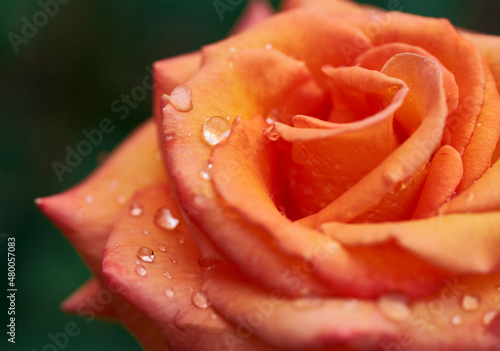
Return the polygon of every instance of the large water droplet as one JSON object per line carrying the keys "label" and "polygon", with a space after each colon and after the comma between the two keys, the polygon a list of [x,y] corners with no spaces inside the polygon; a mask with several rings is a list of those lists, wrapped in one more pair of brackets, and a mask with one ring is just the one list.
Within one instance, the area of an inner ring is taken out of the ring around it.
{"label": "large water droplet", "polygon": [[485,326],[489,326],[495,318],[499,315],[500,315],[500,311],[498,310],[491,310],[487,312],[483,315],[482,322]]}
{"label": "large water droplet", "polygon": [[407,319],[410,315],[410,309],[408,305],[408,300],[407,296],[401,294],[395,293],[392,293],[381,296],[378,301],[378,305],[384,315],[390,319],[396,321],[401,321]]}
{"label": "large water droplet", "polygon": [[451,318],[451,322],[452,324],[457,326],[463,324],[463,319],[460,315],[456,315]]}
{"label": "large water droplet", "polygon": [[203,134],[205,139],[207,143],[211,145],[215,145],[219,143],[228,137],[231,129],[231,125],[229,121],[225,118],[218,116],[209,117],[205,122],[203,126]]}
{"label": "large water droplet", "polygon": [[475,296],[467,295],[465,295],[462,300],[461,304],[463,309],[466,311],[476,311],[479,306],[479,298]]}
{"label": "large water droplet", "polygon": [[198,291],[192,295],[192,301],[195,306],[201,309],[205,309],[209,307],[211,304],[208,300],[208,298],[206,294],[200,291]]}
{"label": "large water droplet", "polygon": [[157,210],[157,211],[154,218],[155,224],[160,227],[168,230],[172,230],[176,228],[179,223],[179,220],[172,216],[171,211],[167,208],[164,207]]}
{"label": "large water droplet", "polygon": [[143,212],[143,208],[137,202],[133,202],[130,206],[129,210],[129,214],[134,217],[136,217],[141,216]]}
{"label": "large water droplet", "polygon": [[264,133],[268,139],[272,141],[276,141],[278,140],[280,136],[278,132],[274,126],[270,126],[264,130]]}
{"label": "large water droplet", "polygon": [[147,269],[142,265],[138,265],[136,268],[136,272],[138,275],[142,277],[146,276],[147,272]]}
{"label": "large water droplet", "polygon": [[138,250],[137,255],[142,261],[150,263],[151,262],[153,262],[154,258],[154,253],[152,249],[148,247],[144,246],[145,247],[142,247]]}
{"label": "large water droplet", "polygon": [[173,289],[171,288],[167,288],[165,291],[165,295],[170,298],[172,298],[175,294]]}
{"label": "large water droplet", "polygon": [[191,89],[185,85],[181,85],[172,90],[170,95],[169,102],[177,111],[182,112],[186,112],[190,111],[193,107],[192,102],[192,98]]}

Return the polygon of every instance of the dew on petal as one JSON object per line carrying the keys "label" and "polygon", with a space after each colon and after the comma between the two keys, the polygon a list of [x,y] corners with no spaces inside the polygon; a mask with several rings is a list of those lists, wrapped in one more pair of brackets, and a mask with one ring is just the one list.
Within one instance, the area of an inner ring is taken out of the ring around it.
{"label": "dew on petal", "polygon": [[173,257],[171,260],[172,263],[176,264],[177,262]]}
{"label": "dew on petal", "polygon": [[217,314],[214,312],[213,311],[210,315],[210,319],[215,320],[218,318]]}
{"label": "dew on petal", "polygon": [[133,217],[137,217],[142,215],[143,211],[143,208],[137,202],[133,202],[130,206],[129,210],[129,214]]}
{"label": "dew on petal", "polygon": [[212,169],[213,168],[213,164],[209,163],[208,165],[208,169]]}
{"label": "dew on petal", "polygon": [[209,307],[211,305],[206,294],[200,291],[198,291],[192,295],[192,301],[195,306],[201,309],[205,309]]}
{"label": "dew on petal", "polygon": [[218,116],[209,117],[205,122],[203,126],[203,134],[205,139],[207,143],[211,145],[215,145],[226,139],[229,135],[231,130],[231,125],[228,119]]}
{"label": "dew on petal", "polygon": [[463,319],[460,315],[456,315],[451,318],[451,322],[452,324],[457,326],[463,324]]}
{"label": "dew on petal", "polygon": [[163,208],[158,209],[155,215],[154,220],[155,224],[160,227],[168,230],[172,230],[176,228],[179,223],[179,220],[172,216],[172,215],[171,211],[167,208],[163,207]]}
{"label": "dew on petal", "polygon": [[466,311],[474,311],[478,309],[479,305],[479,298],[475,296],[467,295],[465,295],[462,300],[461,303],[462,308]]}
{"label": "dew on petal", "polygon": [[172,298],[175,294],[173,289],[171,288],[167,288],[165,291],[165,295],[170,298]]}
{"label": "dew on petal", "polygon": [[181,244],[181,245],[185,243],[185,236],[183,235],[179,235],[178,240],[179,244]]}
{"label": "dew on petal", "polygon": [[165,244],[161,243],[158,245],[159,250],[163,252],[167,251],[166,250],[166,248]]}
{"label": "dew on petal", "polygon": [[144,230],[143,233],[145,235],[149,235],[149,232],[146,230]]}
{"label": "dew on petal", "polygon": [[135,270],[138,275],[142,277],[146,276],[147,272],[146,266],[145,268],[143,265],[138,265]]}
{"label": "dew on petal", "polygon": [[192,102],[192,96],[191,89],[185,85],[181,85],[175,88],[174,88],[170,95],[169,102],[178,112],[186,112],[190,111],[193,107]]}
{"label": "dew on petal", "polygon": [[167,278],[168,279],[172,279],[173,276],[172,275],[170,272],[167,271],[163,273],[163,276]]}
{"label": "dew on petal", "polygon": [[268,43],[266,44],[265,45],[265,49],[270,50],[273,48],[272,44]]}
{"label": "dew on petal", "polygon": [[144,246],[138,249],[137,255],[142,261],[150,263],[151,262],[153,262],[154,258],[154,252],[151,248]]}
{"label": "dew on petal", "polygon": [[264,130],[264,133],[268,139],[272,141],[276,141],[278,140],[280,136],[278,132],[274,126],[270,126]]}
{"label": "dew on petal", "polygon": [[124,195],[119,195],[117,198],[117,202],[122,205],[126,203],[127,199]]}
{"label": "dew on petal", "polygon": [[88,195],[85,197],[85,201],[89,204],[92,204],[94,202],[94,198],[90,195]]}
{"label": "dew on petal", "polygon": [[200,177],[206,180],[210,180],[210,174],[206,171],[205,170],[201,170],[200,173]]}
{"label": "dew on petal", "polygon": [[491,310],[487,312],[484,315],[482,319],[482,323],[486,326],[487,326],[491,325],[492,321],[498,316],[500,316],[500,311],[498,310]]}
{"label": "dew on petal", "polygon": [[235,47],[230,47],[229,51],[232,53],[235,53],[237,51]]}
{"label": "dew on petal", "polygon": [[380,297],[378,301],[378,306],[384,315],[388,318],[395,321],[401,321],[407,319],[410,315],[410,309],[408,305],[408,300],[407,296],[401,294],[395,293],[389,293],[391,294],[386,294]]}

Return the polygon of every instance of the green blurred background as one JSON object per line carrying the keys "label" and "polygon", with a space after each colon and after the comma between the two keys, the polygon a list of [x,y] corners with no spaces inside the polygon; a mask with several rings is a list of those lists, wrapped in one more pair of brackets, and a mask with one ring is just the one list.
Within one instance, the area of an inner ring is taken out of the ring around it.
{"label": "green blurred background", "polygon": [[[53,350],[44,347],[49,341],[47,334],[63,331],[68,321],[75,321],[82,332],[71,339],[65,350],[141,350],[136,341],[119,325],[96,321],[86,324],[83,318],[63,314],[59,308],[60,302],[89,277],[89,272],[73,249],[55,227],[36,210],[32,199],[63,191],[81,180],[96,167],[98,160],[122,140],[133,128],[150,115],[151,94],[135,108],[123,122],[110,109],[111,102],[141,83],[152,61],[198,49],[202,45],[224,38],[248,2],[244,0],[221,20],[214,7],[213,0],[87,1],[75,0],[59,5],[58,12],[26,43],[20,44],[16,54],[8,38],[8,33],[20,34],[24,17],[30,19],[42,9],[37,1],[19,0],[4,0],[0,6],[0,32],[4,37],[0,51],[1,73],[0,124],[0,233],[16,237],[17,288],[16,313],[17,330],[15,346],[6,342],[7,308],[6,299],[2,297],[0,315],[0,345],[0,349],[37,350]],[[448,17],[455,25],[500,35],[500,0],[495,0],[400,0],[403,11],[437,17]],[[116,127],[72,173],[66,173],[60,183],[51,166],[52,161],[64,162],[67,145],[74,147],[83,139],[82,130],[96,128],[103,117],[114,118]],[[6,240],[0,235],[0,275],[3,297],[7,287]],[[367,2],[386,8],[391,2],[387,0]],[[272,3],[278,7],[279,0]]]}

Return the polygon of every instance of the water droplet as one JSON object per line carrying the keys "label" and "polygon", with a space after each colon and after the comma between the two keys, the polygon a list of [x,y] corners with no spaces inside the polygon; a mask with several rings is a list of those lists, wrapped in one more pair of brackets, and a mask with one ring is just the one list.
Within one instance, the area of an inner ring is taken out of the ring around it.
{"label": "water droplet", "polygon": [[485,326],[489,326],[495,318],[496,317],[499,315],[500,311],[498,310],[491,310],[487,312],[486,312],[482,319],[482,321]]}
{"label": "water droplet", "polygon": [[272,118],[268,117],[266,119],[266,123],[270,125],[274,125],[274,121],[275,122]]}
{"label": "water droplet", "polygon": [[451,318],[451,322],[452,324],[457,326],[462,324],[463,323],[463,319],[460,315],[456,315]]}
{"label": "water droplet", "polygon": [[229,51],[232,53],[235,53],[237,51],[235,47],[230,47]]}
{"label": "water droplet", "polygon": [[270,50],[273,48],[272,44],[268,43],[266,44],[265,45],[265,49]]}
{"label": "water droplet", "polygon": [[92,204],[94,202],[94,198],[90,195],[88,195],[85,197],[85,201],[89,204]]}
{"label": "water droplet", "polygon": [[130,205],[129,214],[134,217],[138,217],[138,216],[142,215],[143,211],[143,208],[136,202],[134,202]]}
{"label": "water droplet", "polygon": [[154,220],[155,224],[160,227],[168,230],[172,230],[176,228],[179,224],[179,220],[172,216],[172,215],[171,211],[167,208],[163,207],[163,208],[158,209],[155,215]]}
{"label": "water droplet", "polygon": [[135,261],[134,259],[134,263],[138,265],[142,262],[141,261],[136,259]]}
{"label": "water droplet", "polygon": [[192,98],[191,89],[185,85],[181,85],[175,88],[174,88],[170,95],[169,104],[171,104],[177,111],[182,112],[186,112],[190,111],[193,107],[192,102]]}
{"label": "water droplet", "polygon": [[212,169],[213,168],[213,164],[209,163],[208,165],[208,169]]}
{"label": "water droplet", "polygon": [[218,260],[211,258],[204,258],[202,257],[198,259],[198,263],[201,268],[206,269],[210,269],[218,262],[219,262]]}
{"label": "water droplet", "polygon": [[201,178],[205,179],[206,180],[210,180],[210,175],[207,171],[203,170],[201,170],[200,173]]}
{"label": "water droplet", "polygon": [[210,315],[210,319],[215,320],[218,318],[217,314],[214,312],[213,311]]}
{"label": "water droplet", "polygon": [[225,118],[218,116],[209,117],[205,122],[203,126],[203,134],[205,139],[207,143],[211,145],[215,145],[219,143],[228,137],[231,129],[231,125],[229,121]]}
{"label": "water droplet", "polygon": [[202,194],[197,194],[194,198],[194,203],[197,208],[201,208],[200,209],[205,207],[207,201],[206,197]]}
{"label": "water droplet", "polygon": [[477,125],[478,127],[482,126],[482,122],[478,122]]}
{"label": "water droplet", "polygon": [[143,233],[145,235],[149,235],[149,232],[146,230],[144,230]]}
{"label": "water droplet", "polygon": [[175,294],[173,289],[171,288],[167,288],[165,291],[165,295],[170,298],[172,298]]}
{"label": "water droplet", "polygon": [[264,134],[266,135],[269,140],[274,141],[278,140],[280,136],[278,132],[274,126],[270,126],[264,130]]}
{"label": "water droplet", "polygon": [[167,251],[166,250],[166,248],[165,244],[161,243],[158,245],[159,250],[163,252]]}
{"label": "water droplet", "polygon": [[126,203],[127,199],[124,195],[119,195],[117,198],[117,202],[122,205]]}
{"label": "water droplet", "polygon": [[142,265],[138,265],[136,268],[136,272],[138,275],[142,277],[146,276],[147,272],[147,269]]}
{"label": "water droplet", "polygon": [[185,237],[183,235],[179,235],[178,240],[179,244],[181,244],[181,245],[185,243]]}
{"label": "water droplet", "polygon": [[119,185],[119,182],[117,180],[114,180],[110,181],[110,185],[109,183],[108,189],[110,192],[114,192],[118,189]]}
{"label": "water droplet", "polygon": [[154,253],[152,249],[148,247],[144,246],[138,250],[137,255],[142,261],[147,262],[153,262],[154,258]]}
{"label": "water droplet", "polygon": [[479,306],[479,298],[475,296],[467,295],[465,295],[462,300],[461,304],[463,309],[466,311],[476,311]]}
{"label": "water droplet", "polygon": [[173,264],[174,262],[174,264],[178,262],[173,258],[171,260]]}
{"label": "water droplet", "polygon": [[408,305],[408,299],[406,295],[395,293],[391,293],[383,295],[379,298],[378,302],[378,306],[381,310],[384,315],[390,319],[396,321],[401,321],[407,319],[410,315],[410,309]]}
{"label": "water droplet", "polygon": [[172,279],[173,276],[172,275],[170,272],[167,271],[163,273],[163,276],[167,278],[168,279]]}
{"label": "water droplet", "polygon": [[195,306],[201,309],[205,309],[209,307],[211,304],[208,300],[208,298],[204,292],[198,291],[192,295],[192,301]]}
{"label": "water droplet", "polygon": [[117,243],[116,242],[115,247],[119,247],[120,245],[121,244]]}

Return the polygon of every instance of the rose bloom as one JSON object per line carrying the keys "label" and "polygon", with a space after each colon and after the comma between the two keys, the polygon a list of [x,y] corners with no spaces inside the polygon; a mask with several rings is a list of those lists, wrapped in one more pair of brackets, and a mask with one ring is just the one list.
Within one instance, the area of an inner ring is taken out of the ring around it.
{"label": "rose bloom", "polygon": [[67,235],[95,276],[62,304],[66,311],[84,315],[89,312],[120,320],[148,350],[500,350],[500,176],[499,145],[500,123],[500,38],[457,30],[448,21],[380,10],[340,0],[286,0],[282,12],[264,19],[272,11],[262,2],[254,3],[235,34],[198,52],[155,62],[154,118],[142,125],[83,183],[61,194],[36,200],[40,209]]}

